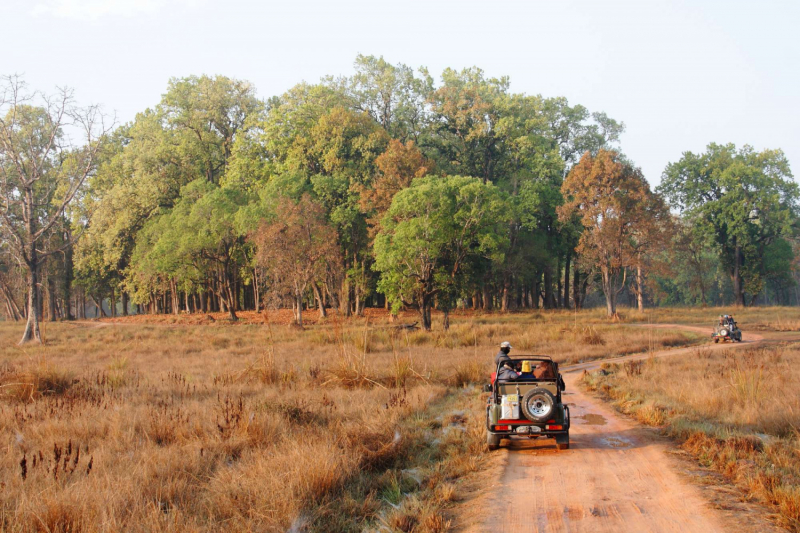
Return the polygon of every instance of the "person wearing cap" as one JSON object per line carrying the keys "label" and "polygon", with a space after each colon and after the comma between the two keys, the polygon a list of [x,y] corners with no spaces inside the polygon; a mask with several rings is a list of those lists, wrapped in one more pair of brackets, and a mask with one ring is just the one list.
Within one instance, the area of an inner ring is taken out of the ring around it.
{"label": "person wearing cap", "polygon": [[500,350],[495,359],[495,364],[501,366],[497,374],[497,379],[507,381],[512,380],[516,380],[518,376],[517,372],[511,368],[509,354],[512,347],[508,340],[500,344]]}
{"label": "person wearing cap", "polygon": [[503,341],[500,346],[500,350],[496,356],[495,361],[495,365],[499,364],[501,360],[506,360],[510,359],[509,354],[512,348],[511,344],[507,341]]}

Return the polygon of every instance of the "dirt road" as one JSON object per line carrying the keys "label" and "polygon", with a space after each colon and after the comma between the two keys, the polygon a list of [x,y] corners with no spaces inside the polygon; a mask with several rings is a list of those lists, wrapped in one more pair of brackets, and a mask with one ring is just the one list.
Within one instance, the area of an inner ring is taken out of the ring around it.
{"label": "dirt road", "polygon": [[[472,531],[523,532],[673,532],[714,532],[745,530],[774,530],[770,525],[754,517],[743,517],[741,508],[733,512],[712,508],[706,494],[682,472],[687,465],[667,452],[672,448],[668,442],[616,413],[602,402],[580,391],[576,383],[584,370],[599,367],[599,361],[562,368],[567,388],[564,399],[571,407],[571,450],[557,452],[552,441],[504,441],[505,447],[498,452],[504,456],[493,491],[480,505],[482,518],[465,530]],[[686,354],[697,348],[689,348],[618,358],[617,361]],[[747,342],[737,346],[751,345],[764,339],[759,335],[747,333]],[[707,334],[709,329],[673,325]],[[724,346],[710,344],[707,349],[720,349]]]}

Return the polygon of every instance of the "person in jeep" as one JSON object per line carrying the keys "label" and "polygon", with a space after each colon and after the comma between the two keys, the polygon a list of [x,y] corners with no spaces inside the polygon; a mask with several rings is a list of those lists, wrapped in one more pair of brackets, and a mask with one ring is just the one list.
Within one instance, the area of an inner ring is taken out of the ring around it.
{"label": "person in jeep", "polygon": [[511,361],[509,356],[512,346],[507,340],[500,344],[500,350],[495,358],[495,365],[501,365],[496,377],[499,380],[503,380],[507,381],[511,380],[515,380],[519,377],[517,373],[510,365]]}
{"label": "person in jeep", "polygon": [[499,364],[502,359],[509,359],[509,354],[511,350],[512,346],[508,341],[503,341],[500,346],[500,350],[495,358],[495,365]]}

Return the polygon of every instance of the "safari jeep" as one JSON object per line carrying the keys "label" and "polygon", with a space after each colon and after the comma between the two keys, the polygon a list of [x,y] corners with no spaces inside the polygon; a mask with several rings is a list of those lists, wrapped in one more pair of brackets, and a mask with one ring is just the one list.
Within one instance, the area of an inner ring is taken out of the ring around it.
{"label": "safari jeep", "polygon": [[[570,419],[569,408],[562,403],[562,393],[565,389],[564,381],[558,370],[558,364],[547,356],[516,356],[505,362],[521,375],[517,379],[508,381],[493,379],[492,383],[485,386],[485,390],[491,393],[488,401],[486,419],[488,448],[493,451],[499,447],[502,439],[523,438],[555,438],[558,450],[569,449],[569,437]],[[497,366],[495,376],[499,375],[502,362]]]}
{"label": "safari jeep", "polygon": [[742,342],[742,332],[735,323],[727,323],[723,325],[716,325],[714,331],[711,336],[715,343],[731,341],[734,342]]}

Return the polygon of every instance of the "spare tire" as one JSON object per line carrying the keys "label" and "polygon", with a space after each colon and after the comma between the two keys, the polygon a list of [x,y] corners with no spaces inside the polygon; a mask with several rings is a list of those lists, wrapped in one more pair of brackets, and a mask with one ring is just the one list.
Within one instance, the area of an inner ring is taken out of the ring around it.
{"label": "spare tire", "polygon": [[523,413],[527,419],[533,422],[545,422],[549,419],[554,418],[555,408],[556,401],[552,393],[546,389],[542,388],[536,388],[526,392],[521,401]]}

